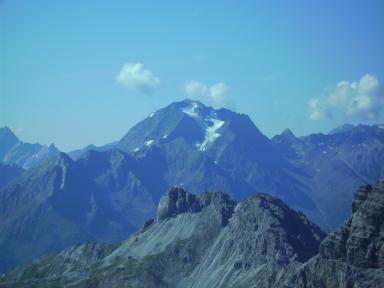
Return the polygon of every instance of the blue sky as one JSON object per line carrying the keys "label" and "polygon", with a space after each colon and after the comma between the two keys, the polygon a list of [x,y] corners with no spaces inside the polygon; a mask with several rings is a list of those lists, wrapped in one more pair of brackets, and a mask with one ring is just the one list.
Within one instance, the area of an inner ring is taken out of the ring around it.
{"label": "blue sky", "polygon": [[216,106],[227,106],[249,115],[262,132],[270,137],[288,127],[298,135],[321,131],[325,132],[343,123],[383,123],[384,99],[382,86],[384,81],[384,1],[237,1],[231,0],[211,1],[104,1],[0,0],[0,126],[10,126],[23,141],[51,143],[66,151],[90,144],[102,144],[119,139],[136,123],[152,112],[174,101],[192,97]]}

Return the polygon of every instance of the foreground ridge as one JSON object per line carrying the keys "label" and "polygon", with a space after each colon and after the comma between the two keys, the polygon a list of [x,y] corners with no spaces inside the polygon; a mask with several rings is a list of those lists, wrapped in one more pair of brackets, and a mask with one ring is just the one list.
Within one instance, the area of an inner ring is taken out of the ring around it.
{"label": "foreground ridge", "polygon": [[342,227],[327,236],[319,227],[308,220],[305,215],[290,208],[280,200],[267,194],[259,193],[239,202],[233,201],[227,194],[219,192],[207,192],[196,196],[180,188],[172,188],[161,198],[156,219],[151,219],[135,234],[120,244],[111,244],[88,242],[71,247],[57,254],[43,257],[29,264],[21,266],[14,271],[0,277],[0,287],[84,287],[279,287],[283,288],[303,287],[381,287],[384,277],[384,252],[382,235],[384,227],[384,180],[372,185],[361,186],[354,196],[351,217]]}
{"label": "foreground ridge", "polygon": [[31,282],[40,287],[64,286],[85,287],[236,287],[247,283],[259,287],[266,287],[278,281],[277,273],[284,275],[317,253],[319,244],[326,234],[302,214],[291,209],[280,200],[265,194],[256,194],[240,202],[233,201],[227,194],[219,192],[194,195],[180,188],[172,188],[162,198],[159,203],[157,219],[148,221],[140,231],[118,245],[89,242],[66,249],[57,254],[40,258],[30,264],[22,266],[1,279],[1,287],[30,287]]}
{"label": "foreground ridge", "polygon": [[384,243],[383,239],[384,225],[384,180],[380,180],[374,186],[370,185],[361,186],[359,190],[355,193],[352,208],[352,215],[341,228],[332,233],[321,242],[320,249],[320,253],[302,266],[290,279],[288,287],[383,287],[384,275]]}

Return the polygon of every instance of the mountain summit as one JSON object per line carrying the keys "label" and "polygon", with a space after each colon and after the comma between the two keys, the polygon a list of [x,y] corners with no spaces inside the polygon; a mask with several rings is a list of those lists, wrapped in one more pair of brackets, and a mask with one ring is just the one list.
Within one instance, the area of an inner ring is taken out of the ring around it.
{"label": "mountain summit", "polygon": [[119,148],[127,152],[136,152],[140,150],[140,147],[152,145],[156,143],[165,143],[173,141],[174,139],[181,138],[197,150],[206,151],[213,147],[216,142],[222,138],[226,138],[224,134],[228,130],[235,130],[238,135],[247,133],[248,136],[264,138],[265,137],[254,125],[248,116],[243,114],[239,114],[223,108],[218,110],[206,106],[199,102],[187,99],[183,101],[173,103],[168,106],[153,113],[146,119],[135,126],[123,137],[118,145]]}

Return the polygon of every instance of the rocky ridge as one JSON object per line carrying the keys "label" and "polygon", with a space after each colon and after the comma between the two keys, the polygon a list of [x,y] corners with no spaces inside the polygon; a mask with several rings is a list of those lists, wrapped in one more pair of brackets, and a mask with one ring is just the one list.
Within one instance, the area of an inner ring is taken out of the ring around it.
{"label": "rocky ridge", "polygon": [[286,283],[286,287],[311,287],[315,288],[319,287],[338,287],[342,288],[357,287],[376,288],[383,287],[384,273],[384,180],[380,180],[374,185],[364,185],[355,193],[352,208],[352,215],[341,228],[332,233],[325,238],[320,245],[319,254],[306,263],[296,271]]}
{"label": "rocky ridge", "polygon": [[43,257],[0,278],[0,287],[108,287],[238,287],[325,288],[331,287],[352,288],[362,287],[375,288],[383,287],[384,269],[383,229],[384,225],[384,179],[373,185],[364,185],[355,193],[352,208],[352,216],[342,227],[325,237],[325,233],[302,214],[291,209],[279,199],[261,193],[248,197],[245,201],[235,202],[223,193],[204,193],[197,196],[178,188],[172,188],[162,198],[159,205],[157,219],[148,221],[142,229],[125,241],[117,245],[89,242],[72,247],[50,256]]}
{"label": "rocky ridge", "polygon": [[206,193],[196,196],[178,188],[172,188],[161,200],[159,205],[157,219],[150,221],[138,232],[120,244],[116,245],[90,242],[72,247],[54,255],[44,257],[21,267],[0,279],[0,287],[26,287],[32,283],[39,287],[63,286],[68,287],[241,287],[272,287],[306,260],[317,253],[317,247],[326,234],[302,214],[291,209],[281,201],[266,194],[256,194],[239,203],[234,201],[224,193]]}

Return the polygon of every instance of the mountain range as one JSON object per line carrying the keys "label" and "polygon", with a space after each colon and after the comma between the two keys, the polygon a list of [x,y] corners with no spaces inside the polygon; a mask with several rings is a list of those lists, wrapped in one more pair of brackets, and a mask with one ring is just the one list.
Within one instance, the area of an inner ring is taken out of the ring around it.
{"label": "mountain range", "polygon": [[[5,271],[41,255],[57,251],[74,244],[89,240],[111,242],[123,240],[144,224],[146,220],[155,216],[160,199],[169,187],[177,186],[196,194],[206,191],[224,191],[235,201],[240,201],[260,191],[279,198],[292,208],[303,212],[313,221],[325,229],[332,230],[341,225],[349,216],[354,191],[362,184],[371,183],[384,176],[383,164],[384,130],[379,126],[351,126],[333,131],[328,134],[315,134],[297,138],[289,129],[270,139],[261,133],[248,116],[225,109],[213,109],[191,99],[174,103],[153,113],[130,129],[120,141],[95,149],[90,146],[68,154],[57,152],[45,154],[45,159],[33,166],[27,166],[15,158],[12,164],[28,170],[19,170],[20,175],[9,182],[0,191],[0,250],[3,255],[0,270]],[[18,142],[23,144],[7,128],[1,128],[0,155],[8,154]]]}
{"label": "mountain range", "polygon": [[56,156],[59,152],[57,148],[52,144],[49,146],[36,143],[35,144],[27,143],[20,141],[8,127],[4,127],[0,129],[0,163],[4,165],[17,166],[24,169],[29,169],[35,167],[44,161],[52,157]]}
{"label": "mountain range", "polygon": [[68,248],[56,254],[43,257],[0,278],[0,286],[5,287],[190,287],[297,287],[301,288],[308,287],[318,288],[329,287],[381,287],[384,276],[384,251],[382,238],[384,215],[384,181],[379,181],[374,186],[368,185],[363,186],[355,193],[352,208],[352,215],[343,226],[327,236],[320,228],[309,220],[301,213],[291,209],[280,200],[269,195],[260,193],[251,196],[240,202],[232,200],[229,195],[222,193],[203,193],[197,196],[189,193],[180,188],[172,188],[160,199],[156,219],[149,220],[139,231],[126,240],[118,244],[111,244],[88,242]]}
{"label": "mountain range", "polygon": [[324,222],[331,228],[337,227],[349,217],[349,207],[352,200],[352,192],[361,184],[373,183],[384,176],[384,168],[382,164],[384,160],[384,129],[379,125],[368,126],[364,125],[353,126],[349,125],[345,125],[334,130],[329,134],[314,134],[303,137],[295,137],[291,131],[286,130],[280,135],[273,137],[272,140],[277,148],[293,165],[306,172],[309,177],[303,181],[309,188],[308,193],[321,210]]}

